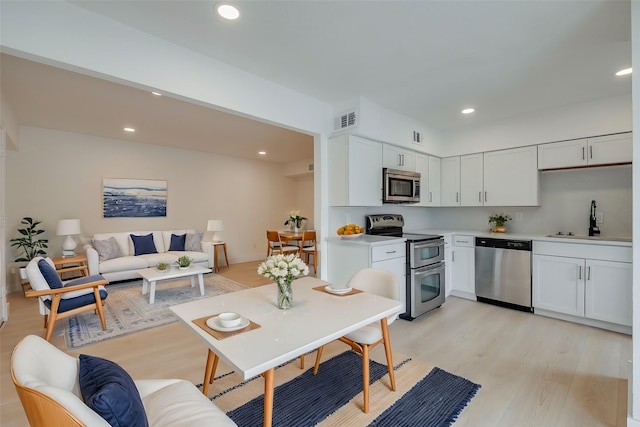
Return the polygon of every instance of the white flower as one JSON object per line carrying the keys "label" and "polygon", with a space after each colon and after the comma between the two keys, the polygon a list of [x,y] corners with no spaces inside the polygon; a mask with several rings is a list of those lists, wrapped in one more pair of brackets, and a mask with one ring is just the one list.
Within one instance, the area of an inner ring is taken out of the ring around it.
{"label": "white flower", "polygon": [[257,270],[258,274],[268,278],[281,285],[285,284],[292,281],[299,276],[307,275],[310,272],[308,266],[295,254],[284,255],[280,254],[278,255],[271,256],[259,265]]}

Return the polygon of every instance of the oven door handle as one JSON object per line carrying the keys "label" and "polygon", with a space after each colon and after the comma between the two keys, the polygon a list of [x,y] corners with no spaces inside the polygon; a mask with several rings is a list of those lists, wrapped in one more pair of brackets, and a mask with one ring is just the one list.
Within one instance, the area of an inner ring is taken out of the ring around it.
{"label": "oven door handle", "polygon": [[444,239],[439,239],[437,240],[424,243],[414,243],[413,246],[414,249],[419,249],[423,248],[434,247],[444,245]]}
{"label": "oven door handle", "polygon": [[438,262],[438,263],[418,268],[412,270],[414,274],[420,273],[431,272],[435,272],[439,270],[443,270],[445,269],[445,265],[444,261],[443,261]]}

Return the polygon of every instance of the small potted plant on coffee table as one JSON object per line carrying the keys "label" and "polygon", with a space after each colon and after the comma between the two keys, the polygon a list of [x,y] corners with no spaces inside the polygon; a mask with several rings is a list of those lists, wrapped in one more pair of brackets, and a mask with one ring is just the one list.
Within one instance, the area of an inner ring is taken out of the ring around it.
{"label": "small potted plant on coffee table", "polygon": [[182,270],[189,268],[189,267],[191,263],[191,259],[187,256],[186,255],[178,258],[177,262],[180,269],[184,269]]}
{"label": "small potted plant on coffee table", "polygon": [[169,264],[164,262],[160,262],[156,265],[156,269],[161,272],[165,272],[168,271],[169,267]]}

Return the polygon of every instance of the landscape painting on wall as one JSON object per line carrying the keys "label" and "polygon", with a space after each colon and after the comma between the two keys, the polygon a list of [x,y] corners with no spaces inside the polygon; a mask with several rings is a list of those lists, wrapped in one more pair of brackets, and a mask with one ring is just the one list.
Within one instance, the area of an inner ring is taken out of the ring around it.
{"label": "landscape painting on wall", "polygon": [[167,193],[167,181],[163,180],[129,179],[103,178],[103,218],[116,217],[166,217]]}

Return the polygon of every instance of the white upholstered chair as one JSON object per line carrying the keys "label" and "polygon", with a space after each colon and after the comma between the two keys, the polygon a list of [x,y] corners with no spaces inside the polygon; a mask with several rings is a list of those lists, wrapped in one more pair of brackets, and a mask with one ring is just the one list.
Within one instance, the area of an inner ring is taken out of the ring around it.
{"label": "white upholstered chair", "polygon": [[[68,355],[40,337],[33,335],[28,335],[14,349],[11,359],[11,376],[31,427],[67,427],[72,426],[109,427],[109,423],[85,403],[80,388],[80,362],[78,358]],[[150,427],[169,426],[173,427],[214,426],[236,426],[236,424],[219,409],[190,382],[176,379],[133,380],[142,403]],[[124,394],[124,400],[129,401],[133,400],[134,396]],[[111,387],[109,392],[118,387]]]}
{"label": "white upholstered chair", "polygon": [[[387,326],[397,318],[397,314],[383,319],[378,323],[374,323],[363,327],[338,339],[349,345],[355,351],[362,355],[363,373],[363,410],[366,414],[369,410],[369,351],[380,343],[384,344],[389,376],[392,390],[396,390],[390,341]],[[399,300],[399,285],[396,276],[388,271],[369,268],[364,268],[355,273],[350,280],[349,287],[392,299]],[[317,354],[313,374],[317,374],[322,354],[323,347],[319,347]]]}

